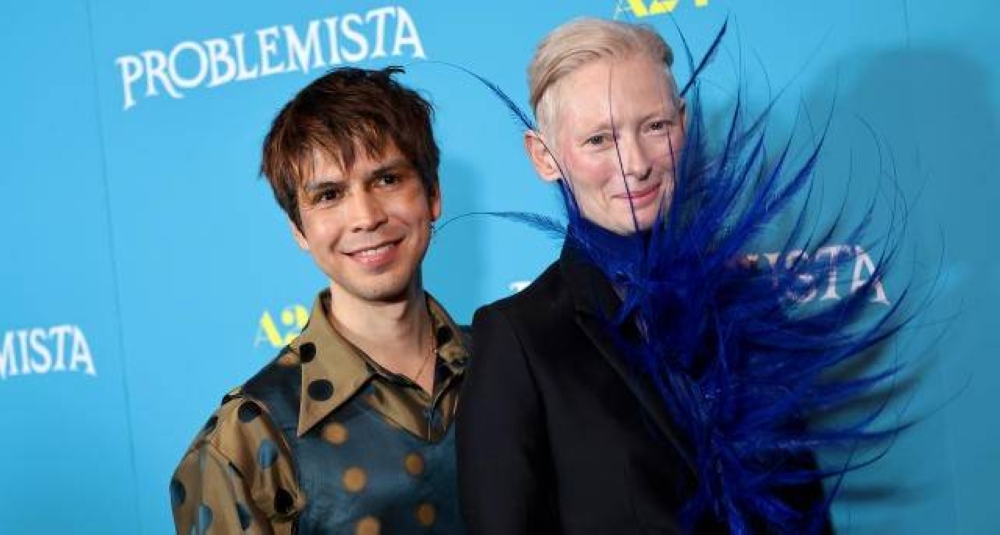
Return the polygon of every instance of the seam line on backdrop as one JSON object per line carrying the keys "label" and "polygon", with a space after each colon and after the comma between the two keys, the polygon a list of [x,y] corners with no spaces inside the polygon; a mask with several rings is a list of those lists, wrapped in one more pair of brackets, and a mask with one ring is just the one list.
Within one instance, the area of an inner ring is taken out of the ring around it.
{"label": "seam line on backdrop", "polygon": [[902,0],[902,5],[904,21],[904,27],[906,48],[909,49],[911,48],[911,33],[908,0]]}
{"label": "seam line on backdrop", "polygon": [[128,435],[128,447],[133,493],[132,491],[134,525],[138,528],[138,534],[143,534],[143,529],[138,489],[138,474],[135,450],[135,437],[133,430],[132,406],[128,384],[128,367],[125,351],[124,328],[116,251],[107,163],[108,157],[105,141],[103,116],[101,105],[101,92],[99,80],[96,46],[96,27],[93,13],[92,0],[87,0],[85,4],[87,13],[87,17],[90,57],[92,65],[92,79],[95,97],[94,105],[97,121],[97,134],[100,147],[101,177],[103,188],[109,250],[111,258],[111,274],[113,278],[114,312],[118,328],[117,334],[123,393],[125,401],[126,431]]}

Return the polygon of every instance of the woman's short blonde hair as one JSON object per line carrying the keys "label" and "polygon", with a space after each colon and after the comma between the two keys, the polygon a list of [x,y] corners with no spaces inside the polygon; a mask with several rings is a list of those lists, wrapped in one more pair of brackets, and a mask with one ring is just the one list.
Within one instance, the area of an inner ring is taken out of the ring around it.
{"label": "woman's short blonde hair", "polygon": [[637,54],[642,54],[663,63],[671,88],[673,99],[678,99],[676,84],[669,70],[673,62],[673,53],[670,47],[656,31],[647,25],[592,18],[578,18],[562,25],[551,32],[539,43],[528,69],[530,101],[540,129],[544,130],[553,124],[555,108],[553,101],[559,81],[583,65],[596,60],[607,59],[625,60]]}

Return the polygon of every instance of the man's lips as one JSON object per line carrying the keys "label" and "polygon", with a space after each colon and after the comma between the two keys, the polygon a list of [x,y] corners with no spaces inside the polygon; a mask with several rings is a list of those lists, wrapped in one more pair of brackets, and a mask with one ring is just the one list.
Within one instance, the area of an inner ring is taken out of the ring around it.
{"label": "man's lips", "polygon": [[397,251],[397,247],[402,240],[392,240],[369,246],[353,249],[344,253],[346,255],[365,266],[370,267],[378,267],[392,261]]}

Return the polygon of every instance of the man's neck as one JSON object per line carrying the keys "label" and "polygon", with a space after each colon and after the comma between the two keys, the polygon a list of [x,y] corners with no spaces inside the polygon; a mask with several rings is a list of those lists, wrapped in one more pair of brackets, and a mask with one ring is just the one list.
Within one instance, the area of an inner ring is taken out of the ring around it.
{"label": "man's neck", "polygon": [[432,325],[425,294],[420,284],[414,284],[401,299],[384,302],[363,300],[332,288],[329,315],[333,327],[345,338],[386,369],[413,379],[420,372],[418,383],[429,392],[433,382],[433,361],[434,342],[432,338]]}

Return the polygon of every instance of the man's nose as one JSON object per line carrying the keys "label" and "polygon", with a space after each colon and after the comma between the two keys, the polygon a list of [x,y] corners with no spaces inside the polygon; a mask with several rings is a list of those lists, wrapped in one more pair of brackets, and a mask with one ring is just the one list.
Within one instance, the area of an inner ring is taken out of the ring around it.
{"label": "man's nose", "polygon": [[376,229],[387,221],[386,213],[381,202],[374,193],[366,191],[360,191],[350,196],[350,200],[348,204],[351,231],[368,231]]}

